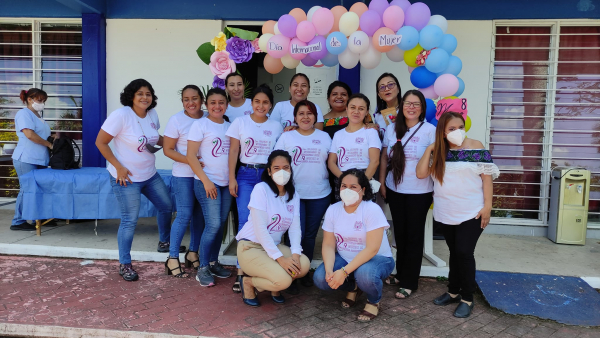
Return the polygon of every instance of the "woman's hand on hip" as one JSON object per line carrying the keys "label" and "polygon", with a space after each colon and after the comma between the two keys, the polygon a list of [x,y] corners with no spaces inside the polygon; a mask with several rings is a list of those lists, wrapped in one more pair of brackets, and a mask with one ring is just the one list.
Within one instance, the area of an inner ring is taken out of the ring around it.
{"label": "woman's hand on hip", "polygon": [[217,189],[214,183],[210,181],[206,181],[208,182],[201,182],[203,183],[206,194],[206,197],[210,199],[217,199],[218,193]]}
{"label": "woman's hand on hip", "polygon": [[485,207],[480,210],[475,218],[477,219],[481,218],[481,228],[484,229],[486,228],[489,223],[491,215],[491,208],[486,206],[483,206]]}
{"label": "woman's hand on hip", "polygon": [[121,166],[122,167],[116,168],[117,174],[116,183],[117,183],[122,186],[127,186],[127,180],[129,183],[133,183],[129,177],[130,175],[132,176],[131,172],[126,168]]}

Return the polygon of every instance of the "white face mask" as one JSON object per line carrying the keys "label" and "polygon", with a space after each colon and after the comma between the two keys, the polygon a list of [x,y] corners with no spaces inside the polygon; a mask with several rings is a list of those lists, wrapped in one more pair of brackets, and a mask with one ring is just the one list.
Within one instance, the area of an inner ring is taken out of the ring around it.
{"label": "white face mask", "polygon": [[291,176],[291,173],[285,170],[282,169],[272,174],[273,181],[277,184],[282,186],[286,185],[289,181]]}
{"label": "white face mask", "polygon": [[45,103],[41,103],[33,102],[32,104],[32,108],[37,112],[39,112],[43,110],[45,105],[43,104]]}
{"label": "white face mask", "polygon": [[347,188],[345,189],[340,191],[340,197],[344,204],[347,206],[353,205],[355,203],[360,199],[359,193],[351,189]]}
{"label": "white face mask", "polygon": [[462,129],[457,129],[447,134],[447,140],[453,144],[458,145],[456,146],[461,146],[466,136],[466,132]]}

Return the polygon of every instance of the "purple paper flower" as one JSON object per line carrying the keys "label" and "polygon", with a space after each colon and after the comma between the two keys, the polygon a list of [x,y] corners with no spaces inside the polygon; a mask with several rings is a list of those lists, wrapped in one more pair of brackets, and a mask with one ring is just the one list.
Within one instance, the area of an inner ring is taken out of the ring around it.
{"label": "purple paper flower", "polygon": [[213,88],[220,88],[224,90],[225,88],[225,80],[220,78],[218,77],[220,76],[214,76],[214,79],[212,84]]}
{"label": "purple paper flower", "polygon": [[226,50],[229,54],[230,59],[237,63],[243,63],[249,61],[252,57],[255,50],[250,41],[243,39],[235,36],[227,40]]}

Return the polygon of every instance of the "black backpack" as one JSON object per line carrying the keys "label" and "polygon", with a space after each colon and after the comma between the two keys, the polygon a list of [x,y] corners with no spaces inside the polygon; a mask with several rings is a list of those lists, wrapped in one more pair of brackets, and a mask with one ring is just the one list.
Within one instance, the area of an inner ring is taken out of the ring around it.
{"label": "black backpack", "polygon": [[[54,139],[53,144],[53,148],[50,152],[50,156],[49,165],[52,169],[60,169],[64,170],[73,169],[79,169],[80,165],[81,151],[77,144],[71,139],[64,136],[60,138]],[[74,147],[76,148],[79,154],[77,161],[75,161],[75,154]]]}

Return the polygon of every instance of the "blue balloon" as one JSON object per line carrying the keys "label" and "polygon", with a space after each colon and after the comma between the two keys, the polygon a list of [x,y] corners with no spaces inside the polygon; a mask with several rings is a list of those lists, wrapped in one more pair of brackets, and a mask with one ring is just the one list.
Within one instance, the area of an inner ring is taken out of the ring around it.
{"label": "blue balloon", "polygon": [[405,51],[413,49],[419,42],[419,33],[415,27],[409,26],[404,26],[398,30],[397,35],[402,35],[401,41],[398,45],[400,49]]}
{"label": "blue balloon", "polygon": [[326,42],[326,47],[329,53],[336,55],[340,54],[346,49],[348,40],[346,36],[342,32],[336,31],[328,35]]}
{"label": "blue balloon", "polygon": [[436,75],[428,70],[424,67],[418,67],[414,69],[410,75],[410,80],[413,85],[417,88],[426,88],[434,84],[437,77]]}
{"label": "blue balloon", "polygon": [[339,64],[338,56],[334,54],[328,53],[327,54],[327,55],[319,61],[323,62],[321,63],[324,65],[328,67],[332,67],[337,65],[338,64]]}
{"label": "blue balloon", "polygon": [[434,118],[429,121],[428,122],[434,126],[437,126],[438,122],[438,121],[435,117],[434,115]]}
{"label": "blue balloon", "polygon": [[431,99],[426,99],[426,121],[430,122],[431,124],[431,120],[435,120],[436,111],[436,107],[435,102]]}
{"label": "blue balloon", "polygon": [[448,61],[448,65],[446,69],[443,71],[437,74],[438,77],[443,74],[451,74],[456,76],[461,72],[462,68],[462,61],[456,56],[450,56]]}
{"label": "blue balloon", "polygon": [[448,66],[449,58],[449,54],[445,50],[441,49],[435,49],[430,52],[425,63],[425,67],[432,73],[438,73],[444,71]]}
{"label": "blue balloon", "polygon": [[457,40],[453,35],[449,34],[445,34],[443,37],[441,44],[439,46],[440,49],[444,49],[449,53],[447,54],[451,54],[456,50],[457,46]]}
{"label": "blue balloon", "polygon": [[430,50],[439,46],[442,42],[444,34],[441,28],[435,25],[430,25],[423,28],[420,32],[419,44],[426,50]]}
{"label": "blue balloon", "polygon": [[458,91],[452,96],[460,97],[458,96],[462,95],[465,89],[465,84],[463,80],[459,77],[457,77],[457,78],[459,82],[459,87]]}

